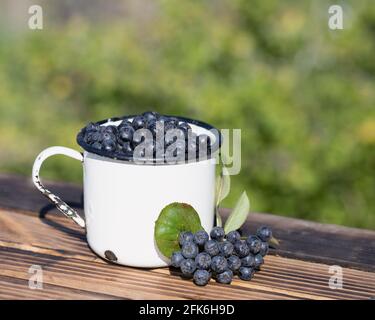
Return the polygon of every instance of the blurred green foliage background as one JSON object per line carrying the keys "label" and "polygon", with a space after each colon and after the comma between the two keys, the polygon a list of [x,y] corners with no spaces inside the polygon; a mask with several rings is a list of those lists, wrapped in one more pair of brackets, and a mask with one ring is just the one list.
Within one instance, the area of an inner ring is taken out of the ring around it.
{"label": "blurred green foliage background", "polygon": [[[224,0],[208,1],[88,1],[32,1],[43,6],[44,30],[30,31],[27,26],[29,1],[2,1],[0,15],[0,171],[30,175],[33,161],[39,151],[53,144],[78,148],[74,136],[88,122],[152,109],[162,113],[195,117],[221,128],[242,128],[242,169],[240,175],[232,177],[232,192],[223,205],[232,206],[242,190],[247,189],[254,210],[318,221],[367,228],[375,228],[375,7],[372,1],[339,1],[344,9],[344,30],[330,30],[327,25],[329,1]],[[80,182],[82,178],[80,163],[61,157],[46,161],[42,175],[51,179]]]}

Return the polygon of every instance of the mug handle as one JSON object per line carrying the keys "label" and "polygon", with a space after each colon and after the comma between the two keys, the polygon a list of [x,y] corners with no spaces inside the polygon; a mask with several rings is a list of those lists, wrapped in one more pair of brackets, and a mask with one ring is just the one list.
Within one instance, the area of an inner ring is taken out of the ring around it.
{"label": "mug handle", "polygon": [[34,162],[32,172],[32,176],[33,182],[40,192],[49,199],[52,203],[56,205],[57,209],[61,212],[67,217],[71,219],[81,227],[84,228],[85,226],[85,222],[83,218],[78,214],[76,210],[72,209],[68,204],[61,200],[58,196],[54,194],[44,187],[40,179],[39,174],[40,169],[44,161],[51,156],[56,155],[65,155],[80,161],[83,162],[83,154],[75,150],[69,148],[58,146],[54,146],[46,149],[41,152],[37,157]]}

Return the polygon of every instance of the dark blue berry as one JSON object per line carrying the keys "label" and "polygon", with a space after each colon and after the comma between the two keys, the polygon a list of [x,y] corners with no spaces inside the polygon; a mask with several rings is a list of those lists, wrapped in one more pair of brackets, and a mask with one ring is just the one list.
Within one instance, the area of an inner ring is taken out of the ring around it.
{"label": "dark blue berry", "polygon": [[241,238],[240,233],[238,231],[234,230],[235,231],[230,231],[227,235],[226,237],[227,241],[232,242],[230,243],[235,244],[235,242],[240,240]]}
{"label": "dark blue berry", "polygon": [[122,152],[126,154],[130,154],[134,151],[133,150],[131,146],[131,143],[129,142],[123,142],[121,146],[121,152]]}
{"label": "dark blue berry", "polygon": [[110,141],[116,142],[116,138],[115,134],[114,134],[111,132],[106,131],[106,133],[105,131],[102,135],[102,139],[103,141],[108,140],[112,140]]}
{"label": "dark blue berry", "polygon": [[214,272],[219,273],[221,273],[228,269],[228,264],[226,258],[225,258],[222,256],[216,256],[211,259],[211,268]]}
{"label": "dark blue berry", "polygon": [[254,274],[254,270],[253,268],[245,267],[241,267],[239,270],[238,275],[240,279],[247,281],[251,280]]}
{"label": "dark blue berry", "polygon": [[169,120],[168,118],[168,120],[164,122],[164,131],[165,133],[172,129],[176,129],[176,126],[174,122]]}
{"label": "dark blue berry", "polygon": [[238,256],[232,255],[227,260],[228,265],[229,269],[233,271],[237,271],[241,266],[241,260]]}
{"label": "dark blue berry", "polygon": [[220,273],[217,274],[216,277],[217,282],[224,284],[230,284],[233,278],[233,272],[230,270],[225,270],[224,272]]}
{"label": "dark blue berry", "polygon": [[111,152],[115,150],[116,148],[116,144],[113,140],[107,139],[102,142],[102,149],[108,152]]}
{"label": "dark blue berry", "polygon": [[153,142],[152,135],[150,138],[149,132],[148,134],[147,129],[141,128],[137,130],[133,133],[133,135],[132,144],[134,148],[143,142],[147,142],[151,143]]}
{"label": "dark blue berry", "polygon": [[119,129],[124,126],[132,126],[132,122],[126,119],[125,119],[119,124],[118,129]]}
{"label": "dark blue berry", "polygon": [[265,226],[261,226],[257,231],[257,236],[263,241],[268,242],[272,237],[272,231],[269,227]]}
{"label": "dark blue berry", "polygon": [[179,119],[175,117],[169,117],[168,120],[169,124],[170,123],[175,127],[177,127],[179,123]]}
{"label": "dark blue berry", "polygon": [[181,247],[185,242],[192,242],[194,238],[194,236],[192,232],[186,231],[184,231],[179,234],[179,243]]}
{"label": "dark blue berry", "polygon": [[92,146],[93,148],[97,150],[101,150],[102,146],[100,142],[97,141],[93,143]]}
{"label": "dark blue berry", "polygon": [[102,125],[100,125],[99,128],[98,132],[99,131],[101,133],[107,132],[106,131],[106,126]]}
{"label": "dark blue berry", "polygon": [[206,231],[202,230],[198,230],[194,235],[194,242],[198,245],[202,247],[209,239],[209,236]]}
{"label": "dark blue berry", "polygon": [[87,133],[88,132],[95,132],[99,130],[99,125],[97,124],[95,124],[91,122],[91,123],[88,124],[85,129]]}
{"label": "dark blue berry", "polygon": [[242,258],[243,257],[247,256],[250,252],[250,250],[246,242],[242,240],[238,241],[234,244],[234,249],[238,256]]}
{"label": "dark blue berry", "polygon": [[259,253],[261,245],[261,240],[256,236],[249,236],[246,241],[249,247],[251,253],[255,254]]}
{"label": "dark blue berry", "polygon": [[201,286],[205,286],[209,281],[211,277],[211,274],[206,270],[205,270],[199,269],[201,270],[196,270],[194,273],[193,279],[195,284]]}
{"label": "dark blue berry", "polygon": [[102,135],[101,133],[97,131],[98,132],[92,132],[91,135],[91,140],[92,144],[94,142],[101,142],[102,140]]}
{"label": "dark blue berry", "polygon": [[263,256],[267,255],[269,251],[269,244],[266,242],[262,241],[260,248],[260,249],[259,253]]}
{"label": "dark blue berry", "polygon": [[179,268],[182,262],[185,258],[183,256],[181,252],[174,252],[171,257],[171,265],[174,267]]}
{"label": "dark blue berry", "polygon": [[136,116],[132,121],[132,125],[135,130],[137,130],[145,127],[146,123],[146,121],[143,116]]}
{"label": "dark blue berry", "polygon": [[198,269],[209,269],[209,268],[211,264],[211,257],[208,253],[202,252],[195,257],[195,262],[197,266]]}
{"label": "dark blue berry", "polygon": [[264,260],[261,254],[257,254],[257,256],[256,254],[254,258],[255,260],[255,268],[260,268],[260,267],[264,262]]}
{"label": "dark blue berry", "polygon": [[180,265],[180,269],[183,274],[183,275],[188,276],[192,276],[193,274],[196,269],[196,265],[194,261],[195,260],[190,259],[186,259],[182,261]]}
{"label": "dark blue berry", "polygon": [[215,256],[219,254],[220,253],[220,249],[217,241],[213,240],[209,240],[205,243],[204,248],[204,250],[211,256]]}
{"label": "dark blue berry", "polygon": [[186,258],[190,258],[192,259],[196,257],[199,252],[199,248],[198,247],[194,242],[188,241],[182,245],[182,250],[181,248],[182,255]]}
{"label": "dark blue berry", "polygon": [[250,253],[250,254],[246,256],[241,259],[241,265],[245,267],[250,267],[254,268],[256,264],[255,262],[255,258],[254,255]]}
{"label": "dark blue berry", "polygon": [[[90,123],[80,131],[84,143],[89,145],[96,150],[106,150],[108,156],[117,157],[121,157],[122,155],[133,156],[140,159],[155,157],[159,160],[166,162],[169,157],[172,162],[189,159],[196,159],[199,150],[198,146],[201,145],[201,152],[204,144],[208,144],[209,148],[211,143],[209,135],[202,134],[198,137],[196,133],[192,132],[191,125],[184,121],[180,121],[177,117],[162,116],[154,112],[146,112],[141,115],[136,116],[130,120],[128,118],[117,121],[118,125],[114,125],[109,121],[102,125]],[[151,140],[146,150],[144,144],[140,150],[135,148],[147,139],[147,132]],[[140,134],[135,132],[140,129],[149,131]],[[167,149],[173,142],[173,148]],[[157,138],[160,142],[155,142]],[[220,238],[214,238],[220,241]],[[173,128],[173,132],[169,134]],[[102,143],[109,140],[109,142]],[[127,142],[131,144],[124,144]]]}
{"label": "dark blue berry", "polygon": [[228,241],[224,241],[219,243],[220,248],[220,252],[224,257],[228,257],[231,256],[234,250],[234,247],[232,243]]}
{"label": "dark blue berry", "polygon": [[162,124],[158,121],[149,121],[151,122],[147,122],[147,129],[150,130],[153,136],[153,137],[157,137],[157,134],[159,138],[162,137],[163,137],[163,128]]}
{"label": "dark blue berry", "polygon": [[179,124],[178,127],[180,129],[186,132],[189,130],[191,130],[191,129],[190,125],[186,122],[183,122]]}
{"label": "dark blue berry", "polygon": [[127,142],[131,142],[133,138],[134,130],[134,128],[130,126],[121,126],[118,132],[118,137],[119,137],[121,141]]}
{"label": "dark blue berry", "polygon": [[150,122],[154,121],[155,123],[156,119],[157,121],[158,115],[156,112],[146,111],[148,112],[144,112],[142,115],[146,122]]}
{"label": "dark blue berry", "polygon": [[157,121],[163,124],[165,124],[167,121],[168,123],[169,117],[163,115],[159,115]]}
{"label": "dark blue berry", "polygon": [[90,144],[94,142],[93,137],[94,133],[97,133],[93,131],[88,131],[90,132],[85,132],[83,139],[85,143],[86,142],[88,144]]}
{"label": "dark blue berry", "polygon": [[215,227],[211,230],[210,235],[212,240],[213,239],[219,241],[223,240],[223,239],[225,235],[224,229],[221,227]]}
{"label": "dark blue berry", "polygon": [[104,131],[115,135],[117,134],[117,126],[111,125],[106,125],[108,126],[104,126]]}

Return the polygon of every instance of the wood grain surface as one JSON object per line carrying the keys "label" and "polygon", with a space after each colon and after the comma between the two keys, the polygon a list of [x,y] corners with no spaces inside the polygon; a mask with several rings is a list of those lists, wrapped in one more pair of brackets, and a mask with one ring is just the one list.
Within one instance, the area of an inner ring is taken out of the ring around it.
{"label": "wood grain surface", "polygon": [[[73,223],[55,212],[42,196],[32,187],[28,179],[9,176],[0,176],[0,299],[369,299],[375,297],[375,281],[374,264],[375,232],[329,225],[325,225],[266,214],[252,214],[244,228],[244,233],[253,232],[258,225],[268,224],[275,230],[275,234],[281,241],[280,247],[265,258],[265,264],[252,281],[247,282],[236,279],[230,286],[218,284],[213,281],[206,287],[197,287],[192,282],[182,279],[177,272],[169,268],[149,269],[139,269],[109,264],[94,254],[87,245],[84,232]],[[52,189],[61,194],[62,198],[74,203],[79,209],[81,201],[81,189],[75,185],[52,184]],[[343,266],[343,289],[330,290],[328,283],[331,276],[328,267],[333,264]],[[30,276],[28,272],[31,265],[40,265],[43,270],[43,290],[30,289],[28,283]],[[224,216],[229,213],[224,209]]]}

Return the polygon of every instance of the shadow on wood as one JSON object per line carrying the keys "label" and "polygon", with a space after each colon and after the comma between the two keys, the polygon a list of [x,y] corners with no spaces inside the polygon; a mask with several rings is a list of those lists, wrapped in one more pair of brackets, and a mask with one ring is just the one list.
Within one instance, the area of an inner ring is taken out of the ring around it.
{"label": "shadow on wood", "polygon": [[[52,212],[52,210],[56,209],[55,205],[53,204],[48,204],[44,206],[39,210],[39,217],[42,223],[46,224],[60,231],[64,232],[70,236],[74,237],[78,239],[83,240],[85,241],[86,237],[84,233],[78,232],[75,229],[64,226],[64,225],[53,220],[48,219],[47,215]],[[82,211],[83,207],[82,202],[81,203],[71,202],[67,202],[68,205],[74,209],[81,209]],[[75,223],[72,220],[71,223]]]}

